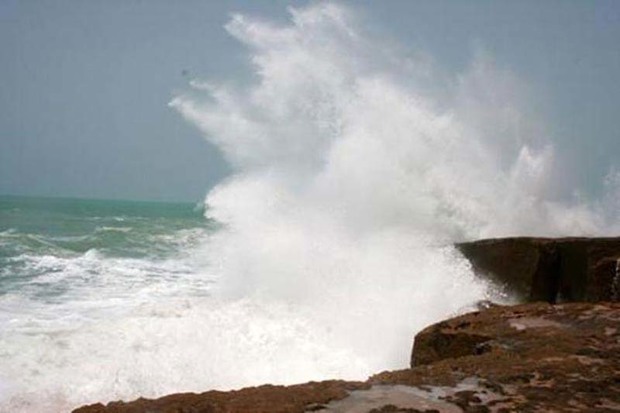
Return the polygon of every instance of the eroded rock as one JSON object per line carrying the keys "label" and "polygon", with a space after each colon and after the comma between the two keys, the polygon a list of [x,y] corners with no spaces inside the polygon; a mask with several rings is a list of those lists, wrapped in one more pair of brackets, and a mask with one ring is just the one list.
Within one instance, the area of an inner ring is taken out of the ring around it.
{"label": "eroded rock", "polygon": [[522,301],[545,301],[550,303],[561,302],[577,302],[618,301],[620,297],[620,287],[614,284],[619,282],[617,263],[620,259],[620,238],[561,238],[557,239],[521,237],[517,238],[491,239],[457,244],[458,248],[471,263],[476,272],[495,281],[504,286],[509,294],[516,296]]}

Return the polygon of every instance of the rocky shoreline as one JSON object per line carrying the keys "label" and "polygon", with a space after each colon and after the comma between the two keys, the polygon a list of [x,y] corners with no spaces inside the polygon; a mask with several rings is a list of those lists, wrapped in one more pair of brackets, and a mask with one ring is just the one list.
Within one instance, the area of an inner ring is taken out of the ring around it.
{"label": "rocky shoreline", "polygon": [[620,412],[620,304],[618,300],[618,263],[620,259],[620,238],[507,238],[459,244],[458,247],[471,262],[476,272],[501,283],[527,303],[513,306],[488,305],[483,309],[429,326],[415,336],[410,368],[377,374],[364,382],[326,381],[287,386],[267,385],[226,392],[214,391],[170,395],[155,400],[141,399],[131,402],[112,402],[106,405],[98,403],[76,409],[73,413],[249,413],[346,412],[350,413],[425,412],[512,412],[563,411]]}

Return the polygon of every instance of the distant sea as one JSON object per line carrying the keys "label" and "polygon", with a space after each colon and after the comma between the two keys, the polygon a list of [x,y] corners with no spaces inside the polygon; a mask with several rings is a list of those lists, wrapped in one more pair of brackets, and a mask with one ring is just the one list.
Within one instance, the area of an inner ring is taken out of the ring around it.
{"label": "distant sea", "polygon": [[76,288],[90,282],[95,283],[102,277],[113,277],[119,282],[133,285],[135,290],[157,282],[156,275],[168,277],[180,276],[192,270],[177,262],[186,248],[208,231],[209,223],[204,216],[202,205],[187,203],[168,203],[102,200],[0,196],[0,294],[5,295],[15,294],[41,303],[70,300],[79,292]]}

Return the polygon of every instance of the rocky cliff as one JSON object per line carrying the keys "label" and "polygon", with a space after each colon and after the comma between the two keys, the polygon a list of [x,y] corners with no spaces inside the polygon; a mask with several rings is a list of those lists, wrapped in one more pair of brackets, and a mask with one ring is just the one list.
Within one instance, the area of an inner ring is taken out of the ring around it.
{"label": "rocky cliff", "polygon": [[620,297],[620,269],[617,265],[620,261],[620,238],[562,238],[558,239],[521,237],[517,238],[493,239],[457,244],[464,256],[470,260],[475,271],[482,276],[490,278],[504,286],[510,294],[517,296],[520,300],[529,302],[544,301],[551,303],[581,301],[593,302],[602,301],[617,301]]}

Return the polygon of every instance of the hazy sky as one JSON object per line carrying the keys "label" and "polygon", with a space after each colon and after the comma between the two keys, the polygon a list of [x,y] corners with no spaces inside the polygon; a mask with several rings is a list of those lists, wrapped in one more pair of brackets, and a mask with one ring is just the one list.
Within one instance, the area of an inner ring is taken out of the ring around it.
{"label": "hazy sky", "polygon": [[[229,172],[219,153],[202,139],[200,133],[167,104],[177,92],[186,90],[188,81],[193,78],[233,81],[248,75],[244,49],[222,29],[233,11],[281,21],[287,19],[286,6],[308,4],[295,1],[139,1],[135,0],[75,1],[56,0],[44,1],[0,0],[0,194],[15,194],[196,201]],[[459,72],[470,62],[474,48],[483,47],[501,67],[511,70],[530,87],[561,157],[580,166],[571,178],[582,190],[596,192],[597,183],[620,154],[620,1],[436,1],[400,1],[345,2],[361,11],[370,30],[401,44],[411,51],[424,50],[445,70]]]}

